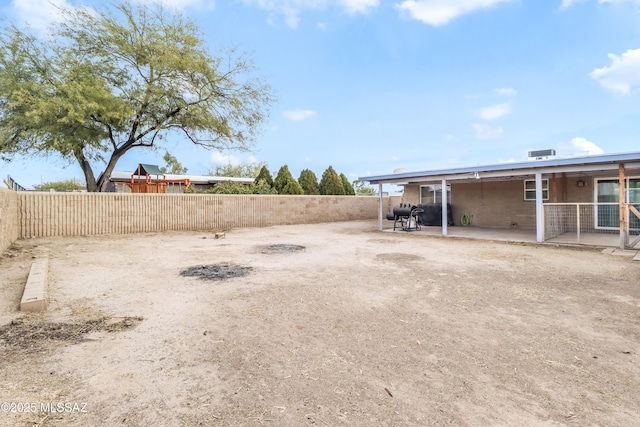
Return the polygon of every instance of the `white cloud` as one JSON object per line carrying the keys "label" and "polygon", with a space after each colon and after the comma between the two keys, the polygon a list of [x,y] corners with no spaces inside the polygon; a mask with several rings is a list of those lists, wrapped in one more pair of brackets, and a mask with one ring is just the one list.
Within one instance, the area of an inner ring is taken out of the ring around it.
{"label": "white cloud", "polygon": [[502,136],[504,132],[502,127],[495,127],[495,128],[485,124],[473,124],[472,126],[476,133],[476,138],[481,139],[491,139],[498,138]]}
{"label": "white cloud", "polygon": [[[13,0],[11,3],[11,12],[17,17],[17,24],[28,23],[31,28],[40,33],[44,33],[51,25],[61,21],[60,9],[73,9],[80,6],[75,6],[66,0]],[[191,6],[199,6],[203,5],[203,0],[134,0],[134,2],[151,5],[156,4],[161,4],[170,8],[179,10]],[[90,11],[90,6],[81,6],[85,7]],[[213,1],[206,4],[213,5]]]}
{"label": "white cloud", "polygon": [[486,120],[494,120],[502,117],[506,115],[511,113],[511,107],[509,103],[500,104],[483,108],[479,111],[478,115],[482,118]]}
{"label": "white cloud", "polygon": [[203,5],[203,0],[134,0],[135,2],[145,4],[160,4],[166,7],[177,10],[181,10],[193,6],[199,6]]}
{"label": "white cloud", "polygon": [[517,93],[517,91],[515,89],[511,88],[498,88],[494,90],[495,93],[502,96],[506,96],[511,97],[516,95]]}
{"label": "white cloud", "polygon": [[[588,0],[562,0],[562,5],[561,3],[560,9],[566,9],[570,7],[575,4],[582,3],[586,2]],[[608,3],[640,3],[640,0],[598,0],[597,3],[601,4]]]}
{"label": "white cloud", "polygon": [[299,110],[293,110],[284,112],[283,115],[288,119],[294,121],[300,121],[312,118],[316,116],[317,112],[310,110],[303,110],[297,109]]}
{"label": "white cloud", "polygon": [[12,11],[16,16],[19,23],[28,23],[30,27],[39,32],[44,32],[49,26],[55,22],[60,22],[61,18],[59,14],[59,9],[69,9],[73,6],[64,0],[13,0],[11,7]]}
{"label": "white cloud", "polygon": [[558,156],[573,156],[596,155],[604,154],[604,150],[592,142],[583,137],[576,137],[567,143],[565,142],[559,144],[558,151]]}
{"label": "white cloud", "polygon": [[325,9],[329,6],[335,4],[343,8],[347,13],[351,14],[366,13],[379,5],[379,0],[241,0],[245,5],[258,7],[269,12],[268,22],[273,25],[277,24],[278,20],[283,18],[287,26],[291,28],[297,28],[300,20],[300,14],[306,10],[318,10]]}
{"label": "white cloud", "polygon": [[402,12],[407,14],[412,18],[433,26],[445,25],[452,20],[462,15],[473,12],[480,9],[491,7],[498,4],[513,1],[511,0],[405,0],[401,3],[394,6]]}
{"label": "white cloud", "polygon": [[629,49],[620,56],[613,54],[607,55],[611,60],[611,65],[607,67],[599,68],[592,71],[589,75],[600,83],[605,88],[617,93],[625,94],[629,94],[633,86],[640,85],[640,49]]}
{"label": "white cloud", "polygon": [[574,4],[583,2],[585,0],[563,0],[561,5],[560,8],[561,9],[565,9],[570,7]]}
{"label": "white cloud", "polygon": [[339,4],[343,6],[346,11],[351,14],[363,13],[367,13],[371,10],[379,6],[379,0],[338,0]]}
{"label": "white cloud", "polygon": [[243,162],[238,158],[232,155],[219,152],[213,152],[210,156],[211,160],[214,164],[223,165],[230,164],[236,166]]}

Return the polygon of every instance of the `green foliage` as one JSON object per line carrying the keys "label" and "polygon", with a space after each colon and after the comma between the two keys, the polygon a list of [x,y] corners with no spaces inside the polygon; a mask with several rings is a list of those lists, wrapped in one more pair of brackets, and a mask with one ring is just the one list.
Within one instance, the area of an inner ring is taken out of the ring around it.
{"label": "green foliage", "polygon": [[252,183],[252,188],[253,194],[277,194],[277,192],[266,180],[262,179],[261,179],[256,182],[255,180],[253,184]]}
{"label": "green foliage", "polygon": [[290,180],[292,181],[287,182],[287,183],[281,191],[280,194],[295,195],[300,195],[304,194],[304,192],[302,188],[298,182],[294,179]]}
{"label": "green foliage", "polygon": [[251,186],[244,184],[236,182],[226,181],[228,182],[221,182],[217,184],[211,188],[206,190],[205,193],[214,194],[253,194]]}
{"label": "green foliage", "polygon": [[319,195],[320,193],[318,184],[318,180],[314,172],[308,169],[305,169],[301,171],[298,181],[303,190],[305,195]]}
{"label": "green foliage", "polygon": [[[57,155],[69,161],[77,161],[83,171],[88,191],[105,191],[111,175],[119,159],[131,149],[156,147],[165,135],[175,130],[194,143],[209,149],[232,149],[247,150],[255,141],[258,131],[268,115],[268,107],[272,101],[271,89],[263,82],[252,77],[255,69],[249,58],[231,50],[220,57],[212,56],[196,25],[179,13],[158,5],[150,6],[137,2],[133,5],[125,1],[98,8],[59,8],[63,20],[44,37],[39,38],[12,25],[0,27],[0,156],[10,160],[17,154],[42,156]],[[92,165],[95,161],[107,165],[97,181]]]}
{"label": "green foliage", "polygon": [[84,185],[80,180],[76,179],[69,179],[60,181],[48,182],[38,185],[34,185],[34,189],[37,191],[52,191],[50,190],[59,191],[74,191],[86,189]]}
{"label": "green foliage", "polygon": [[263,180],[260,180],[249,185],[230,181],[218,183],[213,187],[205,191],[205,193],[212,194],[277,194],[274,189]]}
{"label": "green foliage", "polygon": [[273,182],[273,186],[279,194],[281,191],[289,181],[293,179],[293,177],[289,170],[288,165],[284,165],[280,167],[280,168]]}
{"label": "green foliage", "polygon": [[342,173],[339,175],[342,182],[345,193],[345,195],[355,195],[355,191],[353,187],[346,176]]}
{"label": "green foliage", "polygon": [[283,165],[279,170],[274,182],[273,186],[278,193],[279,194],[304,194],[303,190],[299,183],[293,177],[287,165]]}
{"label": "green foliage", "polygon": [[352,185],[355,191],[356,195],[363,195],[372,196],[377,194],[377,192],[375,188],[369,186],[367,181],[364,181],[354,180]]}
{"label": "green foliage", "polygon": [[177,159],[177,158],[172,155],[167,151],[163,157],[164,160],[167,166],[159,168],[163,174],[169,174],[184,175],[187,173],[188,169],[182,166]]}
{"label": "green foliage", "polygon": [[341,179],[331,165],[325,171],[322,176],[319,185],[320,194],[325,195],[345,195],[345,190],[342,183]]}
{"label": "green foliage", "polygon": [[259,172],[263,166],[267,165],[262,162],[251,162],[253,163],[244,162],[236,165],[229,163],[225,165],[217,165],[214,170],[207,171],[209,175],[224,177],[232,177],[255,178],[257,177]]}
{"label": "green foliage", "polygon": [[258,183],[262,181],[270,186],[268,187],[273,187],[273,179],[269,170],[266,164],[264,165],[263,165],[255,179],[254,183]]}

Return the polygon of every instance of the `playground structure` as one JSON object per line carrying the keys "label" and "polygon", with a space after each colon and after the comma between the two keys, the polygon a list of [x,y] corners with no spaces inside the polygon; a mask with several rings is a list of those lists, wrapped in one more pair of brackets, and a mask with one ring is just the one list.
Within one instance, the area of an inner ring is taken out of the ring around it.
{"label": "playground structure", "polygon": [[132,193],[167,193],[167,184],[175,184],[184,185],[186,190],[190,187],[191,183],[188,178],[182,179],[166,179],[166,175],[161,172],[158,166],[145,164],[138,164],[137,170],[131,176],[131,181],[125,183],[131,190]]}

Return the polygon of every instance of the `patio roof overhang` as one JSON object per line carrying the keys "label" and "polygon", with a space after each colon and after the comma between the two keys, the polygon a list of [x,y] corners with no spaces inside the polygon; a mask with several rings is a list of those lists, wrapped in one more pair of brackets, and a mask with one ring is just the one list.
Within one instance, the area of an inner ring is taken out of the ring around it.
{"label": "patio roof overhang", "polygon": [[407,172],[383,175],[358,177],[362,181],[367,181],[373,184],[393,184],[402,185],[428,183],[439,183],[443,180],[450,181],[473,181],[478,179],[493,180],[516,179],[528,176],[533,176],[538,173],[545,175],[555,173],[577,174],[594,173],[599,173],[618,170],[620,164],[624,164],[626,170],[640,169],[640,152],[552,159],[546,160],[539,160],[516,163],[505,163],[501,164],[414,172]]}
{"label": "patio roof overhang", "polygon": [[[530,176],[535,177],[536,235],[536,241],[541,243],[544,239],[543,232],[543,200],[542,177],[551,174],[586,174],[597,175],[610,174],[617,169],[620,182],[626,174],[635,170],[640,170],[640,152],[565,158],[560,158],[514,163],[416,172],[407,172],[385,175],[360,177],[359,180],[379,185],[379,229],[383,230],[383,199],[382,184],[406,185],[415,184],[440,183],[443,189],[448,182],[457,181],[503,180],[518,179]],[[447,201],[446,192],[442,192],[442,235],[447,236]],[[624,226],[623,199],[621,199],[620,230],[621,249],[625,247],[626,241]]]}

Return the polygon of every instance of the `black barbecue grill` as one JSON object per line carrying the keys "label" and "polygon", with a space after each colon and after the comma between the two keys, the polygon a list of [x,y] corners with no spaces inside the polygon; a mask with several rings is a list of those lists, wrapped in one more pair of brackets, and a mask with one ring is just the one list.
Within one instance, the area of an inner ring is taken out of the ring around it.
{"label": "black barbecue grill", "polygon": [[424,210],[410,204],[401,204],[394,207],[392,214],[391,212],[387,214],[387,220],[394,220],[394,232],[398,226],[405,231],[420,230],[420,223],[419,218],[420,214],[424,212]]}

